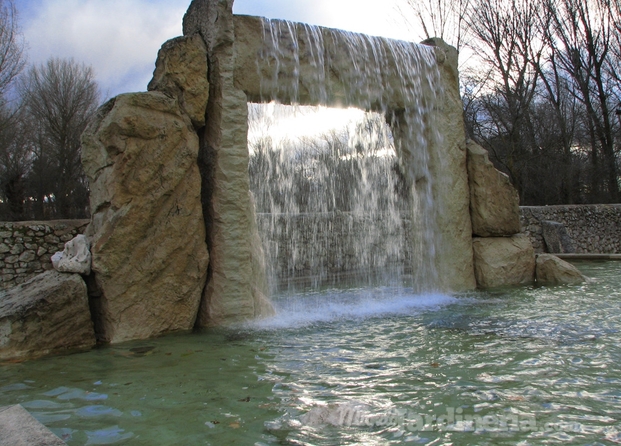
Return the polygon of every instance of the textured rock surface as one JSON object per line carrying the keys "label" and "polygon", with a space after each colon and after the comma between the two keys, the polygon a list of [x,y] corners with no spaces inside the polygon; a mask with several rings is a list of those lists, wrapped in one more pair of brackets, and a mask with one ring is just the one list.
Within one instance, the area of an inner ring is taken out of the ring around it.
{"label": "textured rock surface", "polygon": [[190,118],[195,127],[199,128],[205,125],[205,112],[209,94],[207,59],[206,47],[200,35],[196,34],[192,36],[172,39],[165,43],[159,51],[153,78],[147,87],[149,91],[153,90],[160,91],[172,97],[177,98],[181,108]]}
{"label": "textured rock surface", "polygon": [[496,170],[489,160],[487,151],[473,142],[468,142],[468,170],[470,194],[470,209],[473,234],[480,237],[510,236],[520,232],[520,220],[519,197],[517,192],[506,175]]}
{"label": "textured rock surface", "polygon": [[536,276],[537,284],[542,285],[576,285],[585,282],[587,279],[575,266],[551,254],[538,254],[536,261]]}
{"label": "textured rock surface", "polygon": [[543,237],[548,253],[575,253],[575,248],[572,240],[563,224],[555,221],[543,221],[541,224]]}
{"label": "textured rock surface", "polygon": [[49,271],[35,277],[27,282],[0,294],[0,359],[25,359],[77,349],[87,349],[95,346],[95,336],[89,308],[86,285],[80,275],[60,273],[56,271]]}
{"label": "textured rock surface", "polygon": [[255,257],[262,254],[253,248],[258,245],[252,241],[258,238],[249,191],[247,134],[248,130],[246,94],[234,85],[233,76],[235,55],[233,46],[234,38],[232,0],[218,1],[194,0],[184,18],[184,35],[191,36],[199,33],[206,43],[210,66],[209,81],[213,88],[207,106],[207,120],[201,151],[201,169],[203,177],[203,202],[206,225],[209,233],[210,275],[199,314],[198,325],[203,326],[224,324],[246,320],[272,313],[271,305],[265,305],[266,289],[259,289],[264,280],[261,261]]}
{"label": "textured rock surface", "polygon": [[61,252],[57,252],[52,258],[52,262],[55,269],[60,272],[67,273],[73,273],[89,275],[91,271],[91,261],[90,244],[87,238],[83,234],[79,234],[74,238],[66,243],[65,244],[65,249]]}
{"label": "textured rock surface", "polygon": [[121,95],[104,105],[83,136],[83,164],[90,181],[92,222],[87,231],[92,243],[92,268],[95,273],[93,304],[98,335],[107,341],[113,342],[152,337],[166,332],[192,329],[195,320],[206,276],[208,261],[200,196],[201,181],[197,165],[198,138],[188,117],[181,112],[176,100],[158,92]]}
{"label": "textured rock surface", "polygon": [[31,415],[20,405],[0,407],[0,444],[9,446],[63,446],[67,444],[65,443]]}
{"label": "textured rock surface", "polygon": [[510,286],[530,284],[534,283],[535,277],[535,260],[534,251],[528,237],[522,234],[511,237],[473,238],[475,272],[478,286],[482,288],[489,288],[503,286]]}
{"label": "textured rock surface", "polygon": [[432,39],[423,43],[437,47],[441,79],[441,87],[434,108],[435,118],[432,122],[439,135],[432,142],[429,155],[429,167],[433,190],[439,244],[436,248],[436,265],[442,289],[454,291],[474,289],[476,285],[473,264],[471,219],[469,209],[469,191],[466,158],[465,130],[463,124],[463,106],[459,91],[458,68],[458,55],[456,50],[439,39]]}
{"label": "textured rock surface", "polygon": [[564,205],[533,207],[521,207],[521,220],[524,228],[530,236],[536,252],[545,252],[545,245],[542,232],[542,222],[547,220],[556,221],[564,225],[575,246],[576,253],[621,253],[621,204],[600,204],[598,205]]}

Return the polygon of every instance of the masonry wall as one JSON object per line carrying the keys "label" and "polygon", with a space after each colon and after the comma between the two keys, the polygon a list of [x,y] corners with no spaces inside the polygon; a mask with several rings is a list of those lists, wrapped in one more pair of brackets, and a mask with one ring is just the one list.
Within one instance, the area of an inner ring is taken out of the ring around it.
{"label": "masonry wall", "polygon": [[542,235],[541,222],[546,220],[559,222],[564,224],[575,245],[577,253],[621,253],[621,203],[611,205],[567,205],[532,207],[521,207],[521,219],[522,229],[529,234],[536,252],[546,252],[545,244]]}
{"label": "masonry wall", "polygon": [[56,221],[34,222],[0,222],[0,290],[9,288],[26,281],[30,278],[52,268],[51,257],[55,252],[63,250],[65,242],[69,241],[77,235],[83,233],[90,220],[60,220]]}

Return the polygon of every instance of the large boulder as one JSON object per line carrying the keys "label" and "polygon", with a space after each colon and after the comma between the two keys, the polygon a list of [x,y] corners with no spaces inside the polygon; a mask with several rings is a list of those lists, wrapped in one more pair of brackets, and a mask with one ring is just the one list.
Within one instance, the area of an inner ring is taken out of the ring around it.
{"label": "large boulder", "polygon": [[86,283],[79,274],[65,274],[52,270],[34,277],[25,283],[0,294],[0,359],[25,359],[74,350],[92,348],[96,342],[89,307]]}
{"label": "large boulder", "polygon": [[473,234],[480,237],[487,237],[510,236],[520,232],[520,220],[519,197],[517,192],[510,182],[507,176],[494,168],[493,164],[489,160],[487,151],[470,140],[467,147],[468,157],[468,170],[470,194],[470,210]]}
{"label": "large boulder", "polygon": [[552,286],[557,285],[578,285],[588,280],[576,267],[554,255],[550,254],[538,254],[536,261],[536,279],[538,285],[548,285]]}
{"label": "large boulder", "polygon": [[148,86],[148,90],[160,91],[172,97],[177,98],[181,108],[190,118],[195,127],[199,128],[205,125],[205,115],[209,92],[207,56],[206,48],[203,39],[197,34],[187,37],[178,37],[170,40],[163,45],[159,52],[153,77]]}
{"label": "large boulder", "polygon": [[104,341],[115,342],[152,337],[167,332],[191,329],[194,324],[207,274],[208,258],[201,202],[201,180],[197,164],[199,142],[189,117],[181,111],[176,99],[159,92],[120,95],[104,105],[83,135],[82,160],[90,183],[92,220],[87,232],[91,239],[92,267],[96,277],[90,288],[98,336]]}
{"label": "large boulder", "polygon": [[473,238],[473,242],[475,273],[477,284],[480,288],[486,288],[532,284],[535,279],[535,257],[533,248],[529,238],[521,233],[512,237]]}

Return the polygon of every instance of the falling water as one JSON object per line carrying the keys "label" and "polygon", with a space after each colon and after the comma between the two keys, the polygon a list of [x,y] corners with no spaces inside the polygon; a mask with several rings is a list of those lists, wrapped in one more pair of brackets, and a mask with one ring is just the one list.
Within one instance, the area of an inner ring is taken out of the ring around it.
{"label": "falling water", "polygon": [[[405,280],[418,291],[433,289],[436,283],[432,185],[428,169],[428,148],[438,136],[433,127],[431,110],[439,77],[433,49],[422,45],[277,20],[263,20],[263,46],[257,57],[262,102],[269,106],[249,105],[250,119],[251,183],[257,206],[259,228],[262,233],[272,287],[291,288],[303,278],[320,287],[336,277],[341,281],[345,275],[385,285],[402,285]],[[274,132],[279,115],[303,117],[309,112],[301,105],[353,107],[367,112],[349,113],[354,119],[340,129],[330,129],[313,136],[277,136]],[[294,105],[286,109],[277,103]]]}

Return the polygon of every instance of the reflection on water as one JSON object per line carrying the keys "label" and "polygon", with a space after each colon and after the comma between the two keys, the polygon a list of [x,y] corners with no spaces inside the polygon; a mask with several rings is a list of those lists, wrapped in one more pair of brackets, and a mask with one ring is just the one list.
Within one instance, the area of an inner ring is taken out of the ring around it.
{"label": "reflection on water", "polygon": [[418,296],[388,288],[332,290],[278,299],[279,317],[247,326],[125,344],[64,357],[49,358],[25,363],[0,365],[0,406],[19,403],[70,445],[123,444],[133,445],[244,444],[478,444],[608,444],[621,442],[621,274],[621,263],[578,263],[579,268],[595,281],[576,287],[514,289],[452,297],[439,295]]}

